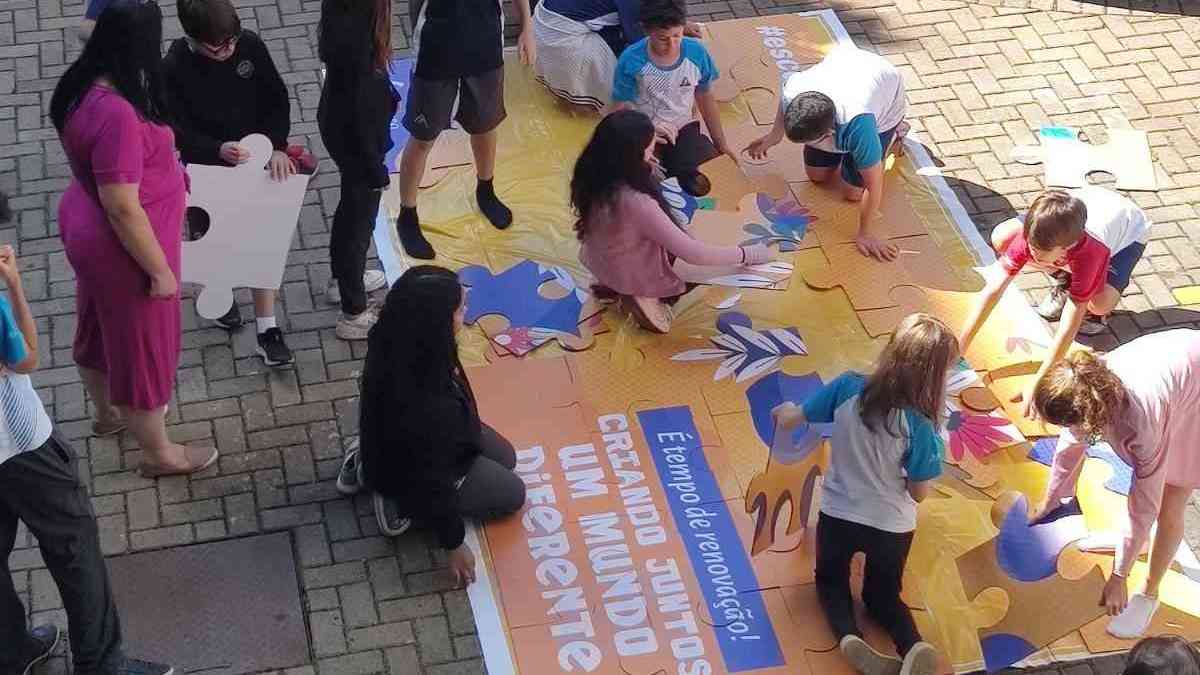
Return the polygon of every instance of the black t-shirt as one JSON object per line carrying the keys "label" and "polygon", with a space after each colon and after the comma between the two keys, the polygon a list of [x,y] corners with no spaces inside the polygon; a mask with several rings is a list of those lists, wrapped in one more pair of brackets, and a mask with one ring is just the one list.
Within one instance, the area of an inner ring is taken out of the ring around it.
{"label": "black t-shirt", "polygon": [[418,46],[415,76],[428,80],[451,79],[484,73],[500,68],[503,63],[502,9],[500,0],[426,0],[416,14]]}
{"label": "black t-shirt", "polygon": [[269,136],[276,150],[286,149],[290,127],[290,104],[288,91],[264,43],[253,31],[245,30],[242,34],[232,55],[224,61],[217,61],[192,51],[185,38],[176,39],[170,47],[163,63],[167,100],[176,134],[177,145],[185,163],[224,164],[219,156],[220,144],[230,141],[239,141],[248,134],[259,133]]}

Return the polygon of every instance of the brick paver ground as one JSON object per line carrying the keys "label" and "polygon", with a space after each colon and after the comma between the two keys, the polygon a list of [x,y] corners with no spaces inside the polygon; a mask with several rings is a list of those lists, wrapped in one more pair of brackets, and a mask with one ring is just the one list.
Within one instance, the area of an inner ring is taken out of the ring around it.
{"label": "brick paver ground", "polygon": [[[287,266],[281,318],[297,357],[295,368],[269,371],[255,355],[252,328],[230,335],[197,319],[189,302],[184,305],[184,351],[170,417],[173,438],[217,443],[224,455],[218,466],[192,478],[145,481],[129,470],[138,462],[129,440],[89,439],[84,393],[71,360],[75,282],[58,237],[56,207],[70,171],[45,113],[56,79],[78,52],[73,32],[83,7],[58,0],[0,0],[0,188],[11,195],[16,224],[0,231],[0,241],[19,247],[26,288],[39,324],[42,369],[35,378],[52,415],[77,446],[79,469],[92,491],[107,553],[114,555],[277,530],[293,531],[313,646],[313,664],[294,673],[328,675],[383,672],[442,675],[483,671],[467,596],[450,588],[441,556],[417,533],[391,541],[379,536],[367,502],[343,500],[332,485],[344,444],[357,433],[357,386],[365,345],[340,342],[332,334],[337,312],[324,302],[329,221],[337,199],[337,177],[331,163],[313,180]],[[1120,115],[1149,134],[1165,186],[1159,192],[1133,195],[1155,220],[1153,239],[1110,335],[1097,341],[1102,348],[1166,326],[1198,325],[1200,314],[1176,307],[1171,288],[1200,283],[1200,219],[1193,204],[1200,200],[1200,17],[1200,1],[944,0],[840,0],[830,3],[734,0],[691,4],[696,18],[709,20],[832,7],[859,44],[871,46],[899,64],[907,79],[912,119],[982,231],[1026,205],[1040,188],[1039,169],[1008,161],[1011,146],[1034,141],[1031,130],[1044,121],[1073,124],[1102,139],[1105,116]],[[293,97],[293,140],[321,148],[315,121],[319,90],[315,40],[318,0],[238,0],[244,23],[266,39]],[[58,594],[30,541],[22,534],[12,561],[17,587],[36,618],[66,624]],[[1120,672],[1119,659],[1110,659],[1048,671],[1074,675]],[[397,2],[396,47],[407,48],[408,8]],[[173,3],[163,3],[167,37],[179,35]],[[1200,510],[1192,506],[1189,542],[1200,545]],[[1035,295],[1045,283],[1028,276],[1025,284]],[[50,673],[69,668],[61,656],[49,664]]]}

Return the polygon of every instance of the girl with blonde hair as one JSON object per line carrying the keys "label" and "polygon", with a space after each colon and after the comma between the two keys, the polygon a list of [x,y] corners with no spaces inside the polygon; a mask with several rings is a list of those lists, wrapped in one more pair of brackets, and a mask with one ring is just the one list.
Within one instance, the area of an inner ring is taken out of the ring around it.
{"label": "girl with blonde hair", "polygon": [[[1147,628],[1158,606],[1158,588],[1183,539],[1185,509],[1195,488],[1200,487],[1200,330],[1178,329],[1140,337],[1102,357],[1088,352],[1078,352],[1052,366],[1036,387],[1033,402],[1041,418],[1063,428],[1053,460],[1051,477],[1044,505],[1034,518],[1038,519],[1073,494],[1089,444],[1104,440],[1134,470],[1128,503],[1130,528],[1116,551],[1116,562],[1100,601],[1114,617],[1107,630],[1118,638],[1138,638]],[[1127,576],[1149,541],[1152,527],[1158,521],[1150,556],[1148,577],[1141,593],[1128,596]]]}

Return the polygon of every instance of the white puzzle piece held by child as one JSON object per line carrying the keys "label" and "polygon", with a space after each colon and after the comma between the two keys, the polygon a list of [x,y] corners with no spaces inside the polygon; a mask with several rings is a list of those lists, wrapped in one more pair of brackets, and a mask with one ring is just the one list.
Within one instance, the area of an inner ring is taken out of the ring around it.
{"label": "white puzzle piece held by child", "polygon": [[227,313],[233,301],[233,289],[240,287],[275,289],[280,286],[287,257],[310,176],[297,173],[281,183],[274,181],[266,167],[272,154],[272,144],[266,136],[254,133],[239,142],[250,154],[249,160],[235,167],[200,165],[193,164],[188,166],[191,188],[188,200],[188,212],[198,209],[207,214],[208,229],[197,241],[184,241],[182,251],[182,281],[204,286],[196,302],[197,312],[205,318],[214,319]]}

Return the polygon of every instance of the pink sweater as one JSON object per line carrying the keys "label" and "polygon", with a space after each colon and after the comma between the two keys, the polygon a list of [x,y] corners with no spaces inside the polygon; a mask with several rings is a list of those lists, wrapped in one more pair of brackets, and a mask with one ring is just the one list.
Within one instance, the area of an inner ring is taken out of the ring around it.
{"label": "pink sweater", "polygon": [[668,252],[696,266],[735,265],[743,262],[742,251],[736,246],[715,246],[696,240],[681,230],[650,196],[624,186],[617,193],[612,203],[593,208],[586,216],[587,234],[582,243],[580,259],[600,284],[624,295],[662,298],[682,294],[685,290],[685,284],[672,269],[668,259]]}
{"label": "pink sweater", "polygon": [[[1200,330],[1178,329],[1142,336],[1105,356],[1105,362],[1124,384],[1128,394],[1127,408],[1105,433],[1105,437],[1116,453],[1133,468],[1133,479],[1128,502],[1130,529],[1117,553],[1116,568],[1127,575],[1149,539],[1150,530],[1158,516],[1165,485],[1193,488],[1200,487]],[[1065,429],[1057,445],[1047,492],[1048,503],[1055,503],[1073,493],[1086,455],[1086,445]]]}

